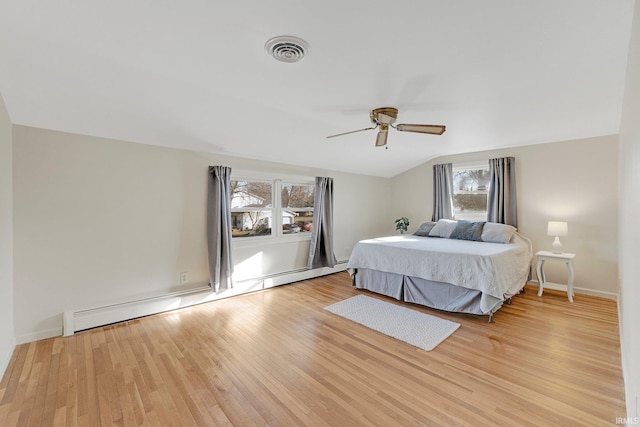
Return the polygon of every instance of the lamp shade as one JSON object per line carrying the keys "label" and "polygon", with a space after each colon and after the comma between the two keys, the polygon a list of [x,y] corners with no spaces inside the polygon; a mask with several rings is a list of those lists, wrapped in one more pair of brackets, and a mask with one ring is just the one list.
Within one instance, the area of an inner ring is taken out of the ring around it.
{"label": "lamp shade", "polygon": [[547,235],[552,236],[568,236],[568,226],[567,222],[559,221],[549,221],[548,224]]}

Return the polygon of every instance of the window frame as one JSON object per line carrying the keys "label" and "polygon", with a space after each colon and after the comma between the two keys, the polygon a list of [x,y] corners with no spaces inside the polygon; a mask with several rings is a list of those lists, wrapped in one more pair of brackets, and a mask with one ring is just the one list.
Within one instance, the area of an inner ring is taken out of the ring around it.
{"label": "window frame", "polygon": [[[257,211],[272,210],[272,221],[271,234],[262,236],[242,237],[232,237],[232,246],[244,246],[261,245],[267,243],[283,243],[301,241],[310,241],[312,232],[306,232],[285,234],[283,229],[283,211],[288,210],[282,207],[282,189],[284,185],[299,185],[310,186],[315,192],[315,177],[278,175],[270,175],[251,172],[244,172],[240,171],[235,173],[232,171],[231,181],[262,182],[271,184],[272,196],[272,203],[271,207],[263,208],[232,208],[230,213],[245,211],[249,211],[253,210]],[[314,207],[308,208],[295,208],[296,211],[303,211],[314,212]]]}
{"label": "window frame", "polygon": [[[259,207],[251,207],[231,208],[232,218],[234,213],[245,212],[256,212],[271,211],[271,217],[274,218],[275,216],[274,201],[275,203],[274,185],[272,181],[266,179],[256,178],[236,177],[231,176],[231,181],[251,182],[262,183],[266,183],[271,185],[271,206]],[[268,235],[258,236],[252,236],[251,239],[269,238],[273,236],[273,219],[272,224],[271,231]],[[232,235],[232,240],[243,239],[240,237],[233,237]],[[231,200],[233,200],[233,192],[231,195]]]}
{"label": "window frame", "polygon": [[282,203],[282,191],[285,185],[298,186],[306,186],[311,187],[312,195],[315,190],[315,181],[302,182],[298,180],[293,180],[277,179],[277,189],[275,190],[279,199],[277,204],[280,209],[278,217],[281,222],[279,229],[278,229],[282,237],[286,237],[288,239],[297,235],[302,236],[307,236],[310,240],[311,232],[293,233],[284,233],[283,226],[284,226],[283,217],[284,211],[290,210],[294,210],[298,212],[311,212],[311,216],[313,217],[315,206],[311,207],[284,207]]}
{"label": "window frame", "polygon": [[[455,173],[460,171],[475,170],[481,170],[479,169],[490,171],[489,159],[485,160],[481,160],[477,161],[467,162],[454,163],[452,166],[452,172],[454,176],[452,176],[452,180],[455,181]],[[455,199],[457,189],[455,183],[453,186],[453,192],[452,196],[454,199],[454,210],[453,215],[455,220],[482,221],[487,221],[488,201],[488,197],[490,189],[490,178],[489,182],[486,187],[487,197],[487,208],[484,212],[485,214],[483,219],[475,218],[460,218],[457,211],[455,207]]]}

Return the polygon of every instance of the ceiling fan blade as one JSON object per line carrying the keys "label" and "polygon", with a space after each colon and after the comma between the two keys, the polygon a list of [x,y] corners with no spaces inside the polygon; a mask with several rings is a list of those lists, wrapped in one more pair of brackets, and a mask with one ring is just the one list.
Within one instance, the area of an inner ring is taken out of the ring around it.
{"label": "ceiling fan blade", "polygon": [[388,126],[386,125],[381,125],[380,131],[378,133],[376,139],[375,146],[378,147],[384,146],[387,144],[388,130]]}
{"label": "ceiling fan blade", "polygon": [[355,130],[337,134],[332,135],[325,137],[327,138],[331,138],[345,135],[359,132],[369,130],[375,129],[378,126],[372,126],[374,127],[370,127],[362,129]]}
{"label": "ceiling fan blade", "polygon": [[395,128],[399,131],[403,131],[421,133],[438,135],[442,135],[446,130],[446,126],[442,125],[437,125],[415,124],[398,124]]}

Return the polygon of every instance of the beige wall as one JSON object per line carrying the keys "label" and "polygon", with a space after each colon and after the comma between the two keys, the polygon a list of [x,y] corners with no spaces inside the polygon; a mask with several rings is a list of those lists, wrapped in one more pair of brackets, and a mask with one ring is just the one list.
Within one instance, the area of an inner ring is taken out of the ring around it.
{"label": "beige wall", "polygon": [[[347,259],[353,244],[362,237],[381,234],[380,226],[388,216],[389,181],[385,179],[288,166],[284,165],[104,139],[19,126],[13,126],[15,302],[15,326],[18,342],[60,334],[63,311],[92,307],[177,290],[180,272],[189,272],[189,287],[208,283],[207,252],[205,237],[205,212],[207,169],[208,165],[223,164],[239,170],[298,176],[332,176],[334,180],[335,251],[338,259]],[[260,263],[249,263],[254,277],[298,269],[306,266],[308,242],[293,242],[267,245],[257,242],[234,250],[234,263],[241,264],[246,260],[260,258]]]}
{"label": "beige wall", "polygon": [[5,370],[14,347],[13,306],[13,263],[12,200],[12,125],[1,94],[0,95],[0,379]]}
{"label": "beige wall", "polygon": [[640,160],[640,114],[640,1],[636,0],[635,6],[624,100],[620,139],[621,186],[620,221],[620,298],[621,338],[628,417],[640,417],[640,334],[638,330],[640,319],[640,225]]}
{"label": "beige wall", "polygon": [[[552,239],[546,233],[547,220],[561,220],[569,222],[569,236],[562,239],[565,251],[576,253],[576,277],[575,286],[584,290],[612,295],[618,293],[617,269],[618,195],[618,136],[603,137],[440,157],[393,178],[392,183],[392,197],[393,215],[398,216],[404,215],[410,217],[414,229],[422,222],[431,219],[433,194],[432,173],[432,164],[449,162],[456,163],[486,160],[490,158],[512,156],[516,158],[519,228],[520,232],[531,239],[535,250],[550,250]],[[560,265],[549,264],[546,270],[549,280],[561,283],[566,281],[566,269]]]}
{"label": "beige wall", "polygon": [[[617,192],[618,142],[615,136],[442,157],[391,179],[378,178],[319,170],[310,170],[284,165],[103,139],[19,126],[13,127],[14,265],[15,334],[20,342],[61,332],[62,311],[119,302],[178,289],[179,271],[189,271],[190,286],[207,282],[206,247],[204,232],[206,169],[210,164],[225,164],[239,170],[300,176],[330,175],[335,179],[336,256],[346,260],[356,240],[394,232],[392,220],[404,214],[412,219],[412,230],[431,215],[432,192],[431,167],[434,162],[465,162],[504,156],[517,157],[521,232],[532,239],[535,249],[549,249],[551,239],[546,234],[546,221],[552,218],[570,221],[570,236],[563,238],[566,250],[578,253],[576,286],[598,292],[617,293]],[[256,276],[304,267],[307,242],[270,246],[256,244],[233,251],[236,264],[259,254],[264,261]],[[3,205],[12,201],[3,194],[0,204],[0,214],[11,214]],[[563,269],[551,270],[552,279],[563,280]]]}

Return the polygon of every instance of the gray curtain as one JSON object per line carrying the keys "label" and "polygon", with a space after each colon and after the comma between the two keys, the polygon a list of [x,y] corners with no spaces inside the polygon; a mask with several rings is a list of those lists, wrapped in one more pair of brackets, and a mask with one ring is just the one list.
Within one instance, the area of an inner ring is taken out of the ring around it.
{"label": "gray curtain", "polygon": [[209,260],[210,284],[214,292],[222,291],[233,287],[232,275],[233,269],[231,250],[232,229],[231,214],[231,193],[230,189],[231,179],[231,168],[223,166],[209,166],[207,214],[207,236]]}
{"label": "gray curtain", "polygon": [[487,220],[491,222],[502,223],[511,225],[517,228],[517,211],[516,194],[515,161],[514,157],[489,159],[490,171],[490,187],[488,197]]}
{"label": "gray curtain", "polygon": [[432,221],[437,221],[440,219],[452,219],[454,215],[453,192],[453,180],[452,163],[447,163],[445,164],[437,164],[433,166],[433,179],[434,187],[433,192],[434,196],[433,203],[433,210]]}
{"label": "gray curtain", "polygon": [[333,179],[325,177],[316,177],[315,181],[314,200],[314,210],[312,231],[308,263],[308,268],[330,267],[334,267],[337,262],[334,252],[333,237]]}

